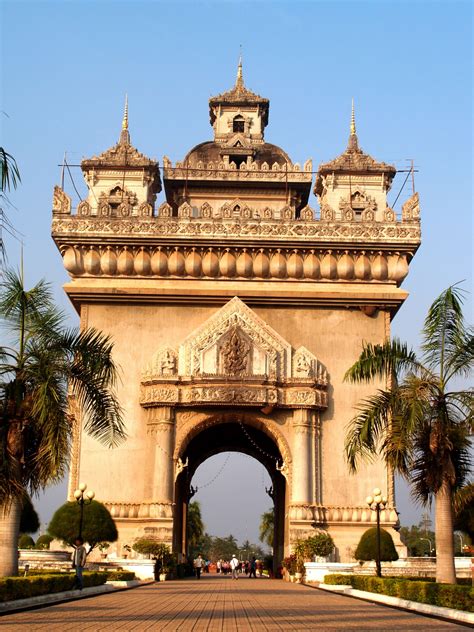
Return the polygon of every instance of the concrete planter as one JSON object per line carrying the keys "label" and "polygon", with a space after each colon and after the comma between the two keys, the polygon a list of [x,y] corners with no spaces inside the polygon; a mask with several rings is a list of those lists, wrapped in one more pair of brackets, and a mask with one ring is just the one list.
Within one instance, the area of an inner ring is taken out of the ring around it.
{"label": "concrete planter", "polygon": [[355,564],[328,562],[319,563],[317,562],[307,562],[305,565],[305,581],[309,583],[312,582],[323,582],[326,575],[336,573],[345,573],[352,574],[354,571]]}

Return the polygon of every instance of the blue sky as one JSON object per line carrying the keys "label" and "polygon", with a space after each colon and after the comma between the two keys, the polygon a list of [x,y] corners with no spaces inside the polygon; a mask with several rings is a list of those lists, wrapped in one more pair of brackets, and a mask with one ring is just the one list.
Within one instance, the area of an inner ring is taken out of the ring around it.
{"label": "blue sky", "polygon": [[[72,163],[110,147],[118,139],[125,92],[129,93],[131,142],[141,151],[162,161],[163,154],[179,161],[192,146],[211,137],[207,99],[233,85],[240,44],[243,48],[245,84],[270,100],[270,119],[265,138],[283,147],[299,163],[312,156],[315,167],[339,154],[346,146],[352,96],[356,104],[357,127],[360,144],[370,155],[405,169],[411,158],[419,169],[415,183],[421,199],[423,240],[404,285],[411,295],[393,323],[393,332],[415,345],[428,305],[447,285],[466,278],[465,288],[472,290],[472,4],[468,2],[357,2],[144,2],[80,1],[34,2],[2,0],[1,5],[2,43],[1,144],[18,159],[23,184],[11,196],[10,219],[24,236],[26,277],[32,283],[44,276],[53,283],[58,302],[72,313],[60,286],[68,279],[50,235],[52,188],[60,179],[59,165],[66,150]],[[258,515],[269,507],[262,483],[257,491],[251,480],[261,480],[262,465],[233,454],[215,482],[200,493],[208,531],[256,540]],[[211,480],[226,457],[221,455],[205,463],[195,475],[199,485]],[[44,521],[65,494],[63,485],[40,501],[40,510]],[[419,513],[412,508],[402,488],[399,502],[403,523],[417,522]],[[10,264],[16,265],[20,256],[17,244],[6,235]],[[232,512],[233,482],[238,478],[241,486],[238,512]],[[404,174],[398,175],[388,201],[393,203],[403,182]],[[406,188],[397,204],[397,212],[410,190]],[[467,316],[472,321],[472,299],[468,299]],[[80,170],[72,170],[79,186]]]}

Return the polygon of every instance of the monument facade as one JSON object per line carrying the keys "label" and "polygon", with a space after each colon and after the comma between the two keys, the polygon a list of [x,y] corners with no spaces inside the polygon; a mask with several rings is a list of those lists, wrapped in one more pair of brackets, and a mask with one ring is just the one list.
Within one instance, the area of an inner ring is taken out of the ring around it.
{"label": "monument facade", "polygon": [[[112,451],[82,433],[83,416],[72,403],[76,427],[71,465],[69,494],[85,479],[117,520],[120,537],[116,551],[145,534],[157,536],[179,553],[186,553],[186,514],[196,468],[209,457],[223,451],[241,451],[259,460],[270,473],[275,511],[275,558],[279,562],[296,540],[323,528],[335,539],[337,560],[348,561],[363,531],[373,524],[375,517],[365,505],[366,495],[377,485],[389,499],[381,521],[391,531],[398,524],[392,475],[381,461],[362,466],[357,476],[349,475],[344,455],[344,432],[359,400],[373,392],[374,385],[350,385],[342,379],[360,353],[362,342],[381,343],[389,337],[391,320],[408,295],[400,286],[421,240],[417,193],[405,202],[400,218],[387,204],[387,195],[396,172],[393,166],[377,161],[360,149],[353,114],[347,149],[335,159],[320,165],[314,180],[312,162],[293,163],[284,150],[265,141],[270,102],[245,87],[240,63],[234,87],[209,101],[213,140],[197,145],[176,165],[165,157],[162,168],[131,145],[127,107],[118,144],[81,164],[89,193],[73,212],[70,199],[60,187],[54,189],[52,233],[71,279],[64,288],[80,316],[81,327],[93,326],[111,336],[122,379],[117,391],[124,410],[128,440]],[[320,207],[316,212],[309,204],[312,185]],[[164,185],[164,201],[156,200]]]}

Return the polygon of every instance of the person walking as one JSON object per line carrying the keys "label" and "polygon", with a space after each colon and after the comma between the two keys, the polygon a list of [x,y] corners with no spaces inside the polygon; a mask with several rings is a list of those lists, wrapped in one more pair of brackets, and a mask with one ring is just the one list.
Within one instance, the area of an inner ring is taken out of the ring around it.
{"label": "person walking", "polygon": [[250,567],[249,578],[253,577],[256,578],[256,570],[257,566],[256,563],[256,559],[254,555],[250,563]]}
{"label": "person walking", "polygon": [[87,554],[84,546],[84,542],[82,537],[77,537],[75,541],[75,549],[73,553],[73,567],[75,570],[75,579],[73,588],[81,590],[83,589],[83,572],[86,561]]}
{"label": "person walking", "polygon": [[197,580],[201,578],[201,573],[205,563],[200,553],[196,559],[195,559],[193,563],[196,573]]}
{"label": "person walking", "polygon": [[230,562],[230,565],[232,573],[232,578],[234,579],[238,579],[238,574],[239,562],[235,554],[234,554]]}

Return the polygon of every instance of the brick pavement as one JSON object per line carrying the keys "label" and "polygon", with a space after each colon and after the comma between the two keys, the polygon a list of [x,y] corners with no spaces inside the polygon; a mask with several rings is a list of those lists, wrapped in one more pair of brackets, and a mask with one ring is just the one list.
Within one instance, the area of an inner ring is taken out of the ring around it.
{"label": "brick pavement", "polygon": [[0,629],[5,630],[26,630],[97,631],[101,630],[138,631],[249,632],[321,630],[325,632],[336,630],[426,631],[435,632],[466,628],[457,624],[444,622],[351,598],[277,580],[239,578],[238,582],[228,577],[205,576],[199,581],[193,579],[151,584],[131,590],[107,594],[30,611],[0,617]]}

